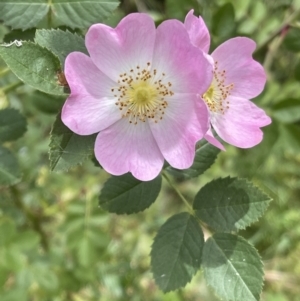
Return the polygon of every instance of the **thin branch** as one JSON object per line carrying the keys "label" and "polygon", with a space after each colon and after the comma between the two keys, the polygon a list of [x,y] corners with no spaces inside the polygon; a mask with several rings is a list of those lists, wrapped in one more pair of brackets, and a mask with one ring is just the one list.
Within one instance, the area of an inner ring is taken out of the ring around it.
{"label": "thin branch", "polygon": [[288,26],[297,18],[300,13],[300,8],[293,12],[284,20],[282,24],[271,33],[263,42],[258,45],[255,51],[256,52],[257,52],[264,47],[272,40],[277,36]]}
{"label": "thin branch", "polygon": [[163,178],[164,177],[171,187],[172,187],[179,197],[184,203],[188,209],[189,212],[193,215],[195,215],[194,211],[192,207],[186,199],[174,184],[166,173],[166,172],[163,171],[162,174]]}

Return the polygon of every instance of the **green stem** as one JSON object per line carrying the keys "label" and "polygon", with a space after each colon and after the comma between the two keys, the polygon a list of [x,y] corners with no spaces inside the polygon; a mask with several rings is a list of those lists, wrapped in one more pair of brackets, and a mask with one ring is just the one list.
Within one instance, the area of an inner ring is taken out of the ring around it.
{"label": "green stem", "polygon": [[165,171],[164,172],[163,170],[162,175],[177,194],[184,203],[186,206],[190,214],[194,216],[198,221],[202,228],[204,228],[210,235],[211,233],[212,232],[208,229],[207,228],[205,224],[201,221],[197,215],[196,215],[194,210],[190,204],[178,189],[174,184]]}
{"label": "green stem", "polygon": [[165,173],[163,170],[162,175],[166,180],[169,184],[174,190],[177,194],[187,207],[189,212],[193,215],[195,214],[193,209],[192,207],[186,199],[174,184],[166,173],[166,171]]}
{"label": "green stem", "polygon": [[1,70],[0,73],[0,77],[2,77],[6,75],[10,70],[9,68],[5,68]]}
{"label": "green stem", "polygon": [[49,250],[49,245],[46,233],[44,231],[41,225],[41,217],[40,215],[36,215],[32,212],[23,204],[20,192],[17,188],[16,186],[11,186],[10,189],[11,193],[13,196],[13,200],[16,206],[25,214],[26,218],[32,225],[32,226],[36,232],[40,235],[41,240],[41,244],[44,250],[47,251]]}
{"label": "green stem", "polygon": [[278,28],[273,31],[263,42],[258,45],[255,51],[256,52],[263,48],[264,47],[272,40],[278,35],[289,25],[296,19],[300,12],[300,8],[299,8],[289,15]]}
{"label": "green stem", "polygon": [[6,86],[2,88],[3,93],[7,94],[8,93],[14,90],[20,86],[22,86],[24,83],[20,81],[13,83]]}

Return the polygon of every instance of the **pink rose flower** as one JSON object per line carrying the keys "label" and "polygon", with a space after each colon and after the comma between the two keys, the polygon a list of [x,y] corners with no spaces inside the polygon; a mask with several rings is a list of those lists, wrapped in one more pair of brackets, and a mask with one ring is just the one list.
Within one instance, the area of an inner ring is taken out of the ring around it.
{"label": "pink rose flower", "polygon": [[192,45],[185,27],[181,22],[174,20],[165,21],[156,29],[153,21],[148,15],[136,13],[125,16],[115,29],[102,24],[92,25],[86,34],[85,43],[90,56],[77,52],[69,53],[65,63],[65,75],[71,90],[71,94],[66,101],[62,110],[62,120],[66,126],[79,135],[87,135],[98,133],[95,144],[95,156],[104,169],[115,176],[130,172],[138,179],[145,181],[155,178],[161,170],[165,159],[172,166],[179,169],[190,168],[194,159],[196,142],[203,138],[209,127],[208,111],[204,102],[198,100],[198,93],[204,93],[208,88],[212,80],[212,67],[201,50]]}
{"label": "pink rose flower", "polygon": [[[214,68],[213,73],[213,80],[208,90],[203,94],[201,94],[209,109],[210,115],[210,123],[220,137],[225,141],[235,146],[242,148],[249,148],[254,146],[261,142],[263,137],[263,133],[260,128],[265,126],[271,123],[271,119],[265,114],[265,112],[249,100],[259,95],[263,90],[266,80],[266,76],[263,67],[252,58],[252,54],[256,47],[255,42],[249,38],[241,37],[237,37],[228,40],[222,44],[209,56]],[[193,9],[187,15],[184,23],[189,34],[192,43],[197,47],[208,53],[210,42],[210,37],[209,32],[202,18],[193,15]],[[224,150],[224,146],[214,137],[210,128],[205,136],[206,140],[217,147]]]}

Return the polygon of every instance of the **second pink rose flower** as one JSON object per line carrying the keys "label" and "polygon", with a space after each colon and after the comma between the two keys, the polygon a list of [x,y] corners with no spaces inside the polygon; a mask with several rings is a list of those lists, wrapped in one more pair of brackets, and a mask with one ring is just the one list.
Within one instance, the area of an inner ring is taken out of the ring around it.
{"label": "second pink rose flower", "polygon": [[[262,109],[249,100],[260,94],[263,90],[266,80],[266,76],[263,67],[251,57],[257,45],[254,41],[248,38],[242,37],[237,37],[228,40],[215,49],[209,57],[213,65],[213,80],[209,88],[205,93],[201,95],[208,107],[210,112],[210,123],[220,138],[233,145],[242,148],[249,148],[254,146],[261,142],[263,138],[263,133],[260,128],[270,124],[271,120]],[[210,40],[209,32],[202,18],[193,15],[193,9],[187,15],[185,21],[185,26],[188,32],[193,45],[201,49],[208,55]],[[211,129],[209,129],[204,138],[217,147],[224,150],[224,146],[213,136]]]}

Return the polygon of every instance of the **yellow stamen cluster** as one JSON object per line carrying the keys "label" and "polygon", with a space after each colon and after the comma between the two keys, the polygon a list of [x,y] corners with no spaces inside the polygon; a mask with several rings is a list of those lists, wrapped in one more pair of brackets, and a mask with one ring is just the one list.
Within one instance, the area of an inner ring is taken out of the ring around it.
{"label": "yellow stamen cluster", "polygon": [[129,123],[137,125],[139,121],[144,122],[148,119],[153,120],[156,124],[159,120],[163,119],[168,103],[165,99],[168,96],[173,96],[174,92],[171,91],[172,83],[165,80],[167,74],[163,73],[159,74],[156,68],[151,71],[150,62],[148,62],[147,67],[143,68],[137,66],[131,69],[126,73],[119,74],[118,86],[111,89],[111,91],[116,99],[115,105],[119,107],[123,118],[128,118]]}
{"label": "yellow stamen cluster", "polygon": [[234,88],[234,84],[232,83],[228,85],[225,85],[226,77],[226,72],[225,70],[219,71],[218,64],[216,60],[214,67],[213,75],[213,79],[212,83],[207,91],[203,94],[203,98],[206,102],[209,108],[209,110],[215,113],[219,113],[224,114],[229,107],[229,100],[227,99],[230,94],[231,90]]}

